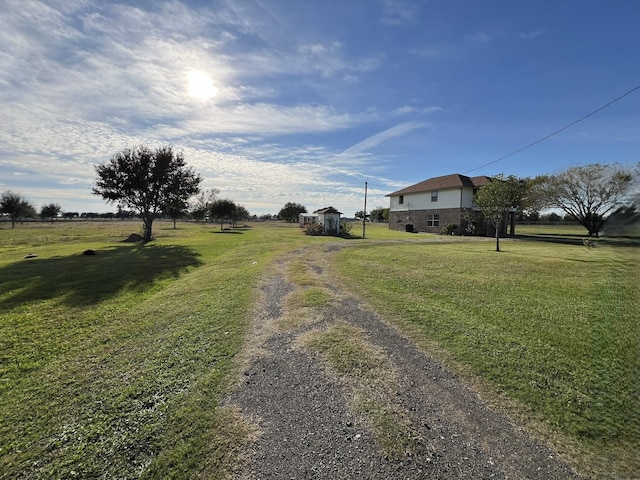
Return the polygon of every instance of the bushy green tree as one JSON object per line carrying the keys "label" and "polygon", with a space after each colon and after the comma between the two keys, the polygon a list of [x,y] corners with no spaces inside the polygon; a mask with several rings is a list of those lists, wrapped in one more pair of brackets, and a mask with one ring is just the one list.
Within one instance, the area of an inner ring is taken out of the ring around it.
{"label": "bushy green tree", "polygon": [[178,219],[185,217],[188,213],[189,203],[184,199],[180,198],[176,198],[168,202],[163,209],[163,213],[171,218],[173,222],[173,228],[176,229],[177,228],[176,224]]}
{"label": "bushy green tree", "polygon": [[60,205],[53,203],[41,206],[40,215],[41,219],[50,219],[53,224],[54,219],[58,216],[62,209]]}
{"label": "bushy green tree", "polygon": [[280,211],[278,214],[279,219],[289,222],[298,222],[300,213],[307,213],[307,209],[303,205],[291,202],[288,202]]}
{"label": "bushy green tree", "polygon": [[369,213],[370,221],[382,223],[383,222],[388,222],[389,208],[380,207],[376,207]]}
{"label": "bushy green tree", "polygon": [[184,155],[180,152],[175,152],[172,146],[167,145],[152,149],[143,144],[130,149],[126,149],[114,155],[108,162],[96,166],[97,179],[92,190],[93,194],[102,196],[108,202],[134,210],[141,216],[144,226],[144,239],[149,242],[152,238],[152,226],[154,218],[167,207],[179,200],[186,202],[190,197],[198,193],[202,179],[192,168],[187,167]]}
{"label": "bushy green tree", "polygon": [[35,216],[35,207],[30,203],[21,195],[10,191],[5,191],[0,198],[0,213],[4,213],[8,215],[12,222],[12,228],[15,228],[15,223],[18,219],[23,218],[31,217]]}
{"label": "bushy green tree", "polygon": [[235,208],[234,208],[230,218],[233,228],[237,227],[237,222],[245,220],[248,220],[251,216],[249,212],[245,207],[241,205],[235,204]]}
{"label": "bushy green tree", "polygon": [[210,205],[208,214],[214,223],[219,223],[222,231],[224,223],[226,221],[232,222],[237,207],[233,201],[228,199],[217,199]]}
{"label": "bushy green tree", "polygon": [[355,212],[354,217],[357,220],[362,220],[369,217],[368,213],[367,215],[364,210],[360,210],[360,211]]}
{"label": "bushy green tree", "polygon": [[514,176],[505,177],[503,173],[491,179],[489,183],[480,188],[474,197],[474,201],[482,213],[486,221],[495,228],[496,247],[496,251],[500,252],[500,233],[502,225],[508,216],[509,210],[516,209],[522,204],[526,191],[526,183]]}

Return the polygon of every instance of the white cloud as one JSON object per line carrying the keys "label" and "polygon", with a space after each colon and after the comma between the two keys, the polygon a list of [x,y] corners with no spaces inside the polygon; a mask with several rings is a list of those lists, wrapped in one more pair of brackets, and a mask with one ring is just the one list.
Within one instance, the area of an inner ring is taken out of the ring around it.
{"label": "white cloud", "polygon": [[[365,75],[381,67],[384,58],[380,55],[353,57],[343,43],[333,40],[291,43],[288,48],[273,48],[267,23],[280,21],[273,11],[264,18],[248,15],[234,2],[219,4],[219,8],[192,9],[177,1],[149,3],[147,10],[129,5],[88,0],[49,2],[7,0],[1,7],[0,98],[5,108],[0,120],[0,171],[17,172],[10,185],[38,203],[55,201],[72,211],[105,211],[113,208],[89,193],[97,163],[106,161],[116,152],[143,142],[150,144],[171,143],[188,152],[188,161],[204,174],[207,183],[250,208],[274,208],[295,199],[318,209],[328,203],[338,206],[360,200],[349,179],[361,174],[364,160],[373,158],[368,150],[389,139],[422,127],[416,123],[402,124],[370,138],[346,151],[348,158],[322,145],[285,145],[281,138],[301,134],[317,134],[349,129],[380,117],[379,113],[350,113],[326,105],[288,101],[287,81],[325,88],[332,83],[358,82]],[[189,97],[189,75],[191,71],[203,72],[218,91],[214,98]]]}
{"label": "white cloud", "polygon": [[475,32],[477,33],[466,35],[466,40],[473,44],[479,43],[481,44],[490,42],[491,38],[487,33],[481,32]]}
{"label": "white cloud", "polygon": [[419,122],[405,122],[373,135],[362,141],[350,147],[340,154],[341,157],[366,152],[383,143],[393,138],[405,135],[416,130],[424,128],[428,126],[428,123]]}
{"label": "white cloud", "polygon": [[419,3],[414,1],[406,0],[382,0],[383,15],[382,19],[382,23],[394,26],[400,26],[415,22],[419,9]]}
{"label": "white cloud", "polygon": [[415,49],[410,49],[409,52],[415,55],[422,57],[428,58],[440,56],[444,53],[444,49],[442,47],[428,46],[424,47]]}
{"label": "white cloud", "polygon": [[533,30],[535,31],[524,32],[518,33],[518,37],[522,39],[532,39],[541,35],[543,33],[539,30]]}
{"label": "white cloud", "polygon": [[409,106],[403,106],[395,109],[391,111],[391,115],[396,116],[418,113],[423,113],[425,114],[444,111],[444,108],[435,106],[432,106],[420,108]]}

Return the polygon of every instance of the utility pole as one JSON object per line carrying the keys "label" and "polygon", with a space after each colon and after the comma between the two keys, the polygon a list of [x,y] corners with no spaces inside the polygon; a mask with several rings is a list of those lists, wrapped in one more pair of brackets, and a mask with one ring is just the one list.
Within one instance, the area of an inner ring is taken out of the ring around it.
{"label": "utility pole", "polygon": [[365,193],[364,200],[363,221],[363,230],[362,237],[365,238],[366,224],[366,216],[367,202],[367,192],[368,184],[365,180]]}

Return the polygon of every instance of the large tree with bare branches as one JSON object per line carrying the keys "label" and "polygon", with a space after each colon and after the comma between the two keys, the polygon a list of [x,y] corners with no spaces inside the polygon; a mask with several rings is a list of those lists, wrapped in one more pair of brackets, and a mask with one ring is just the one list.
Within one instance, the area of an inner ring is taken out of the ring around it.
{"label": "large tree with bare branches", "polygon": [[604,225],[609,214],[613,212],[630,200],[629,195],[634,175],[633,170],[618,164],[604,164],[596,163],[587,165],[573,167],[554,175],[543,176],[538,179],[541,198],[546,207],[560,209],[574,218],[587,229],[589,236],[597,236]]}

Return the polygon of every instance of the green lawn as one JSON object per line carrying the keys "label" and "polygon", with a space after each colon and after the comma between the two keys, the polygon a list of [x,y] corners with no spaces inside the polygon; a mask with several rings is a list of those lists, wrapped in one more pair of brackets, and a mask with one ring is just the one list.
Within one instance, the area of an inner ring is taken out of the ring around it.
{"label": "green lawn", "polygon": [[588,237],[588,230],[579,224],[566,224],[568,225],[561,224],[555,225],[535,224],[525,225],[518,224],[516,227],[516,235],[538,235],[557,236],[580,237]]}
{"label": "green lawn", "polygon": [[445,356],[525,408],[524,414],[540,419],[554,431],[569,439],[583,455],[582,463],[603,473],[617,472],[622,478],[640,473],[640,403],[640,281],[640,250],[636,247],[599,246],[595,248],[544,242],[504,240],[501,253],[493,252],[493,241],[443,241],[446,237],[434,237],[438,242],[415,244],[366,244],[340,252],[334,265],[351,288],[363,294],[380,311]]}
{"label": "green lawn", "polygon": [[[197,473],[214,479],[231,466],[233,450],[247,433],[230,411],[217,407],[246,331],[248,311],[258,274],[279,254],[298,245],[329,241],[302,236],[299,229],[285,226],[259,227],[222,232],[214,225],[179,224],[175,231],[170,223],[157,223],[156,240],[144,246],[120,241],[140,229],[140,222],[66,223],[54,224],[32,224],[0,229],[0,478],[137,478],[142,471],[145,478],[193,478]],[[96,250],[96,256],[81,255],[86,248]],[[27,253],[37,253],[37,258],[23,259]]]}
{"label": "green lawn", "polygon": [[[247,331],[249,313],[258,277],[279,255],[299,248],[339,241],[352,247],[336,252],[334,266],[347,285],[448,360],[472,370],[475,375],[576,444],[580,451],[593,453],[596,471],[631,476],[638,473],[640,359],[638,351],[640,309],[638,248],[587,247],[541,242],[505,240],[502,253],[494,253],[492,240],[390,232],[386,225],[367,225],[366,240],[361,239],[361,224],[354,225],[352,240],[303,236],[297,227],[273,222],[222,232],[214,225],[157,223],[156,240],[146,245],[123,243],[125,237],[140,230],[140,223],[113,221],[0,226],[0,478],[218,478],[232,469],[237,449],[252,432],[231,409],[219,407]],[[86,248],[96,250],[96,256],[81,255]],[[37,258],[23,259],[27,253],[37,253]]]}

